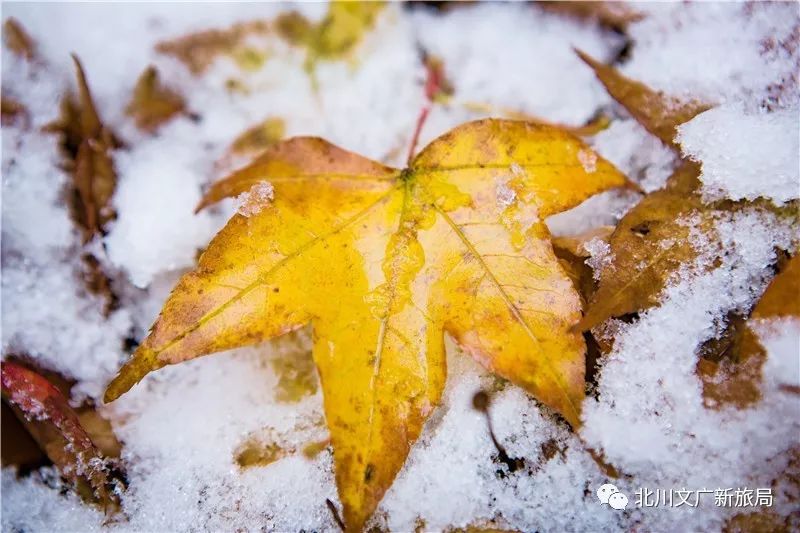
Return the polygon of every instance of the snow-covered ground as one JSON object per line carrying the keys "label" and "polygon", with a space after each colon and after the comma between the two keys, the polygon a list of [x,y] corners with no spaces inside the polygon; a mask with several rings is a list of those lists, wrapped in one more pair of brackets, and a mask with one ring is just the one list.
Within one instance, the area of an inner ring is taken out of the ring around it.
{"label": "snow-covered ground", "polygon": [[[31,121],[2,128],[2,339],[4,356],[23,353],[77,381],[75,401],[98,398],[126,356],[126,338],[142,339],[175,281],[235,209],[233,202],[193,215],[203,187],[220,175],[216,165],[236,135],[269,116],[284,119],[287,135],[319,135],[343,147],[390,164],[402,165],[424,97],[420,47],[442,59],[455,92],[450,106],[435,105],[421,136],[421,145],[459,123],[482,116],[459,103],[470,102],[521,111],[555,122],[580,126],[602,109],[614,116],[611,126],[591,140],[595,148],[649,192],[661,187],[678,159],[612,101],[572,47],[611,61],[626,43],[619,34],[525,4],[482,4],[438,12],[389,4],[350,61],[321,62],[316,68],[317,90],[304,69],[304,52],[268,35],[261,44],[269,50],[263,68],[246,72],[224,56],[198,77],[176,60],[155,51],[157,41],[296,9],[315,20],[325,15],[324,4],[2,4],[2,20],[13,15],[37,42],[42,61],[33,65],[2,49],[2,93],[26,105]],[[710,497],[697,506],[614,509],[600,505],[593,491],[609,480],[586,450],[592,447],[626,475],[614,482],[633,502],[636,489],[773,488],[775,512],[783,516],[798,505],[798,488],[779,480],[800,442],[800,401],[780,387],[800,384],[800,322],[787,320],[762,334],[767,349],[762,402],[747,410],[705,408],[696,368],[698,346],[718,334],[728,313],[749,309],[765,288],[778,249],[796,251],[799,229],[763,210],[750,209],[715,220],[722,248],[698,241],[702,254],[662,295],[662,303],[631,323],[614,322],[615,348],[601,360],[597,388],[586,399],[580,438],[515,386],[504,385],[448,345],[449,374],[443,405],[436,410],[372,521],[390,531],[434,530],[493,522],[524,531],[676,530],[718,531],[732,515],[759,509],[720,507]],[[325,498],[337,502],[330,448],[310,459],[297,452],[264,467],[239,468],[235,452],[247,438],[268,438],[287,449],[326,437],[320,391],[294,402],[278,401],[275,392],[287,357],[307,357],[307,331],[288,339],[207,357],[155,372],[121,399],[101,409],[121,439],[129,486],[123,497],[124,517],[107,524],[102,513],[61,492],[48,471],[18,480],[12,467],[2,472],[2,531],[62,531],[337,530]],[[678,137],[685,155],[703,162],[703,193],[709,199],[766,197],[778,205],[798,197],[800,4],[726,3],[633,5],[646,16],[627,29],[632,40],[622,73],[676,96],[690,96],[718,106],[682,126]],[[60,96],[75,83],[70,51],[81,57],[102,118],[126,143],[113,154],[120,181],[113,202],[118,214],[107,236],[88,245],[113,275],[121,305],[105,318],[102,298],[87,294],[79,274],[81,240],[62,199],[69,177],[61,168],[57,137],[40,129],[58,116]],[[151,63],[165,81],[182,91],[193,114],[168,122],[153,136],[140,132],[124,111],[138,76]],[[638,197],[610,191],[548,221],[555,234],[570,234],[617,221]],[[494,432],[511,456],[526,458],[527,468],[511,473],[497,463],[484,416],[470,406],[474,391],[499,388],[490,406]],[[718,269],[702,268],[718,259]]]}

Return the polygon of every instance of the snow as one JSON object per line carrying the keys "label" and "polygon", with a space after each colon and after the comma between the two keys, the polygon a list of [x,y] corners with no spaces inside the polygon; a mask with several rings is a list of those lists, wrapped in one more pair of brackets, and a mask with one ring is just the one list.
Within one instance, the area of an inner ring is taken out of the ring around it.
{"label": "snow", "polygon": [[237,212],[245,217],[249,217],[257,214],[273,200],[274,196],[274,188],[270,182],[261,182],[254,185],[250,190],[243,193],[236,198],[238,205]]}
{"label": "snow", "polygon": [[596,171],[597,155],[592,151],[583,149],[578,152],[578,157],[579,161],[584,169],[588,173],[592,173]]}
{"label": "snow", "polygon": [[636,9],[646,14],[645,18],[629,27],[629,33],[635,44],[635,51],[622,70],[623,74],[677,97],[694,97],[711,103],[742,102],[752,109],[765,105],[781,107],[794,105],[800,95],[796,79],[798,64],[797,48],[798,44],[797,26],[800,7],[796,2],[766,2],[746,3],[704,2],[688,3],[644,2],[634,5]]}
{"label": "snow", "polygon": [[[722,237],[719,246],[707,246],[693,267],[664,292],[662,305],[640,315],[637,323],[618,325],[613,350],[604,362],[598,386],[598,399],[585,403],[583,438],[604,452],[607,460],[635,479],[638,486],[669,488],[766,487],[781,473],[800,428],[795,399],[768,385],[763,389],[764,399],[753,409],[745,412],[730,408],[719,412],[703,408],[701,386],[695,371],[698,345],[716,334],[717,322],[729,312],[745,310],[768,282],[763,266],[774,260],[774,245],[796,249],[797,229],[779,221],[769,212],[753,209],[743,213],[721,216],[715,227]],[[634,511],[634,520],[646,520],[649,529],[662,530],[674,527],[674,509],[654,508]],[[796,363],[797,351],[769,351],[770,364],[764,367],[765,382],[785,379],[774,370]],[[702,512],[682,516],[681,529],[706,530],[720,527],[719,519]],[[722,265],[709,272],[705,268],[719,259]],[[777,506],[792,504],[784,501]]]}
{"label": "snow", "polygon": [[[193,214],[205,186],[220,175],[220,164],[234,138],[265,116],[283,119],[288,135],[318,135],[348,149],[393,165],[403,165],[419,110],[425,103],[419,46],[441,59],[455,91],[448,104],[435,104],[421,135],[421,145],[457,124],[480,116],[469,103],[526,113],[554,122],[580,126],[601,110],[612,115],[612,124],[587,142],[648,192],[661,188],[677,162],[677,155],[623,113],[572,50],[575,46],[600,59],[612,59],[624,42],[619,35],[523,4],[482,4],[443,12],[389,5],[352,59],[318,64],[316,93],[303,66],[305,54],[273,36],[264,37],[269,56],[261,69],[245,73],[227,58],[220,58],[201,76],[192,76],[183,64],[153,51],[156,42],[188,32],[273,15],[288,8],[280,4],[204,4],[203,10],[180,4],[32,4],[4,4],[4,17],[15,16],[37,41],[47,69],[28,66],[2,50],[3,92],[26,105],[32,122],[2,127],[2,339],[4,356],[21,354],[77,380],[73,400],[95,399],[129,352],[125,341],[142,339],[175,282],[236,208],[233,201]],[[611,321],[604,328],[615,333],[614,348],[599,361],[599,377],[585,403],[580,436],[521,390],[495,378],[448,342],[448,378],[442,406],[436,409],[371,523],[392,531],[438,530],[492,523],[519,530],[715,530],[737,510],[707,505],[690,513],[668,508],[642,509],[631,505],[636,488],[768,487],[785,470],[800,427],[796,399],[783,388],[798,384],[798,321],[772,321],[756,326],[767,351],[761,402],[747,411],[705,409],[696,370],[698,346],[720,333],[729,312],[750,310],[768,282],[777,249],[797,251],[798,222],[751,206],[734,214],[719,212],[714,225],[721,239],[716,246],[696,231],[692,239],[702,252],[661,295],[661,303],[630,323]],[[206,357],[154,373],[118,401],[102,408],[122,442],[129,486],[122,499],[124,516],[112,522],[58,486],[57,476],[46,469],[19,480],[11,467],[2,471],[2,530],[40,531],[337,530],[324,499],[337,503],[330,447],[309,460],[298,450],[327,438],[319,390],[290,403],[276,394],[288,362],[308,357],[309,332],[305,330],[267,344]],[[703,193],[708,200],[768,198],[778,205],[798,197],[797,4],[636,4],[647,16],[629,27],[633,43],[622,73],[676,96],[695,96],[719,105],[682,126],[679,137],[683,153],[702,162]],[[39,131],[57,116],[59,95],[74,84],[68,49],[81,56],[103,120],[127,142],[113,154],[120,181],[113,202],[119,215],[106,236],[83,247],[61,198],[69,177],[62,169],[55,136]],[[139,132],[123,112],[138,74],[149,64],[184,95],[191,113],[165,124],[154,138]],[[546,221],[554,235],[570,235],[617,222],[641,196],[631,191],[609,191]],[[90,249],[113,279],[120,307],[103,317],[104,300],[85,291],[78,257]],[[471,407],[477,390],[491,391],[489,414],[497,438],[510,456],[525,459],[525,467],[512,473],[497,458],[484,415]],[[280,446],[287,455],[269,465],[241,468],[234,459],[243,442]],[[627,512],[599,505],[595,489],[611,480],[629,499]],[[608,262],[608,245],[597,238],[585,244],[595,269]],[[591,447],[628,476],[609,480],[588,452]],[[322,3],[291,6],[316,20],[326,12]],[[777,491],[775,511],[792,510],[791,491]],[[498,202],[513,202],[513,192],[500,180],[495,188]],[[268,199],[272,192],[264,185],[252,193]]]}
{"label": "snow", "polygon": [[670,175],[677,161],[676,155],[656,137],[651,135],[640,125],[635,120],[627,118],[615,121],[605,130],[596,135],[592,140],[592,147],[602,156],[608,160],[635,182],[646,192],[651,192],[662,187]]}
{"label": "snow", "polygon": [[595,280],[599,280],[601,271],[613,261],[613,255],[610,246],[607,241],[599,237],[595,237],[582,244],[585,251],[591,255],[585,262],[593,269],[593,276]]}
{"label": "snow", "polygon": [[797,158],[800,153],[800,109],[796,107],[771,113],[748,113],[737,106],[721,106],[702,113],[681,126],[677,137],[684,155],[702,163],[702,172],[703,194],[709,200],[729,199],[736,200],[753,200],[759,197],[768,198],[779,206],[800,196],[800,165]]}
{"label": "snow", "polygon": [[[164,157],[161,136],[143,142],[133,151],[115,157],[116,168],[122,177],[113,200],[119,216],[105,242],[110,260],[116,265],[126,270],[132,283],[139,287],[146,287],[155,275],[165,270],[175,270],[193,265],[197,251],[205,246],[218,229],[211,216],[203,211],[196,216],[193,212],[201,198],[197,175],[203,175],[204,167],[198,160],[196,143],[176,144],[170,149],[169,157]],[[172,131],[182,125],[189,127],[184,123],[172,127]]]}
{"label": "snow", "polygon": [[510,180],[510,176],[498,179],[495,190],[497,203],[498,207],[505,208],[511,205],[516,200],[516,192],[507,184]]}
{"label": "snow", "polygon": [[[80,280],[83,268],[80,262],[79,236],[62,201],[63,189],[70,178],[61,169],[57,140],[54,135],[42,135],[37,131],[57,117],[61,80],[57,72],[49,71],[32,72],[3,49],[3,80],[13,77],[23,83],[3,95],[11,95],[27,107],[30,120],[28,127],[2,127],[3,150],[2,159],[3,188],[2,219],[2,334],[3,356],[14,355],[35,358],[47,367],[79,380],[75,392],[80,396],[98,396],[123,359],[122,344],[132,326],[129,312],[125,309],[116,310],[105,320],[103,316],[104,300],[88,293]],[[100,249],[97,254],[102,263],[104,258]]]}

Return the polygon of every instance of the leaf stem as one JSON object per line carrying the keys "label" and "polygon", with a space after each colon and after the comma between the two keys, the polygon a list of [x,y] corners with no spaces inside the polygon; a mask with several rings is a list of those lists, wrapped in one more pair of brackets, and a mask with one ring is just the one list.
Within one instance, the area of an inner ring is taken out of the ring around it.
{"label": "leaf stem", "polygon": [[410,165],[415,153],[416,145],[417,145],[422,128],[431,110],[431,102],[427,102],[421,110],[417,120],[415,129],[409,149],[407,160],[407,165]]}
{"label": "leaf stem", "polygon": [[426,72],[426,79],[424,87],[426,102],[421,109],[418,116],[414,132],[409,149],[407,160],[407,164],[410,165],[415,153],[421,131],[435,102],[437,97],[443,91],[444,77],[442,67],[440,62],[432,60],[423,50],[422,57]]}

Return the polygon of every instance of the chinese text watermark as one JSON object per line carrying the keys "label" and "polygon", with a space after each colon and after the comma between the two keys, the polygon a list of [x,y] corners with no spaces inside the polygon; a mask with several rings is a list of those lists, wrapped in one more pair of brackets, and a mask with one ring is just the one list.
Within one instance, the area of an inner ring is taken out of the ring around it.
{"label": "chinese text watermark", "polygon": [[[746,508],[751,507],[772,507],[773,503],[772,488],[764,488],[730,487],[732,488],[698,489],[659,489],[639,488],[635,490],[634,505],[641,508],[666,507],[697,507],[703,504],[712,504],[718,507]],[[601,504],[606,504],[617,510],[624,510],[628,503],[628,497],[624,494],[613,484],[605,483],[598,488],[596,493]]]}

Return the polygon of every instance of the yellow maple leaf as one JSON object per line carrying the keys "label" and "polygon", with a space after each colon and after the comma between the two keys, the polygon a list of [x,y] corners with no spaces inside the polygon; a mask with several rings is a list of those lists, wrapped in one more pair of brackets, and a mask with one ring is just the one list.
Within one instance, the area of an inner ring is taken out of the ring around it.
{"label": "yellow maple leaf", "polygon": [[570,329],[581,317],[580,299],[554,253],[544,218],[573,207],[595,193],[627,184],[624,176],[573,136],[556,128],[515,121],[489,119],[465,124],[434,140],[402,171],[350,153],[319,138],[301,137],[280,142],[251,164],[211,188],[200,207],[245,192],[267,180],[274,189],[274,198],[233,217],[208,246],[196,269],[179,280],[150,333],[106,390],[106,401],[113,401],[152,370],[206,354],[259,342],[312,323],[314,337],[313,356],[319,372],[335,461],[336,479],[348,529],[361,529],[391,484],[433,408],[439,403],[446,378],[444,332],[487,368],[519,385],[578,427],[584,390],[584,339]]}

